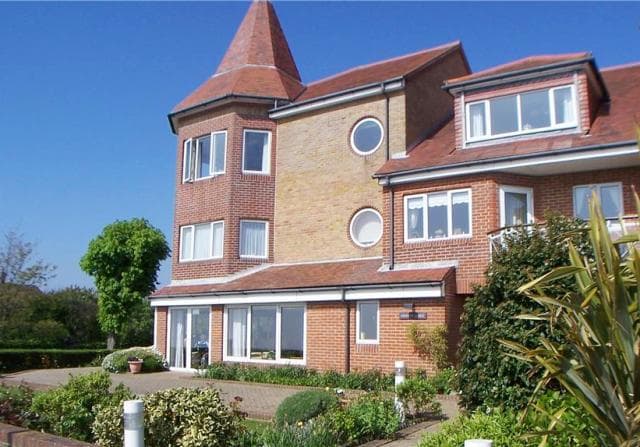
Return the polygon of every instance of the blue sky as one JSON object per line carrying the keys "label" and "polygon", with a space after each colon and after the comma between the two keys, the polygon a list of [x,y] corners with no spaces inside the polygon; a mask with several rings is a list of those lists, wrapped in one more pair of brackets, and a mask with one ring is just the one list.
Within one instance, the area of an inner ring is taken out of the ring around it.
{"label": "blue sky", "polygon": [[[52,288],[75,284],[89,286],[93,284],[77,265],[91,238],[116,219],[146,217],[169,237],[172,225],[176,143],[165,116],[173,106],[214,72],[248,7],[248,2],[146,3],[0,3],[0,234],[15,228],[37,244],[40,257],[58,266],[58,276],[49,283]],[[467,2],[463,3],[341,2],[274,2],[304,82],[326,77],[345,69],[460,39],[474,71],[534,54],[592,51],[600,67],[640,61],[640,3],[529,3]],[[168,261],[159,273],[162,283],[170,279]]]}

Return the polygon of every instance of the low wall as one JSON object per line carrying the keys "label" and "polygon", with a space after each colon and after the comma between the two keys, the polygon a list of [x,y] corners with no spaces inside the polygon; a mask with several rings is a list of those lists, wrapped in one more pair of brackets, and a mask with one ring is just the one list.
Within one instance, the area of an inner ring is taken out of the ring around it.
{"label": "low wall", "polygon": [[89,447],[93,445],[84,442],[60,437],[44,433],[29,430],[16,426],[0,423],[0,447]]}

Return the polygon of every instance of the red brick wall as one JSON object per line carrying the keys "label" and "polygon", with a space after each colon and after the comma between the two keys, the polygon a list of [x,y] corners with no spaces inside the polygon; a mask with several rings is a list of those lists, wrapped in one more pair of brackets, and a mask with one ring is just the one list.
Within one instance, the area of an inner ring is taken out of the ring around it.
{"label": "red brick wall", "polygon": [[156,333],[156,337],[155,337],[157,345],[155,347],[165,358],[167,354],[166,350],[167,346],[167,331],[168,311],[168,307],[158,307],[154,309],[156,314],[155,319],[156,324],[154,329]]}
{"label": "red brick wall", "polygon": [[210,325],[211,329],[211,345],[209,354],[210,362],[221,362],[223,358],[223,320],[224,306],[218,305],[211,307]]}
{"label": "red brick wall", "polygon": [[307,303],[307,323],[306,346],[306,366],[315,369],[325,369],[345,372],[345,347],[344,336],[346,327],[345,322],[346,310],[343,303]]}
{"label": "red brick wall", "polygon": [[[267,117],[267,106],[241,106],[237,105],[225,107],[191,119],[181,124],[178,130],[176,166],[176,196],[173,237],[172,279],[177,280],[204,278],[227,275],[267,261],[263,260],[239,259],[239,223],[242,218],[269,221],[269,263],[273,258],[273,212],[275,181],[275,167],[277,134],[275,123]],[[227,130],[227,144],[225,174],[213,178],[195,181],[191,183],[182,183],[183,143],[186,139],[200,136],[222,130]],[[224,251],[222,259],[179,263],[179,247],[180,227],[185,225],[215,221],[224,219]],[[242,175],[243,129],[271,130],[271,175]]]}

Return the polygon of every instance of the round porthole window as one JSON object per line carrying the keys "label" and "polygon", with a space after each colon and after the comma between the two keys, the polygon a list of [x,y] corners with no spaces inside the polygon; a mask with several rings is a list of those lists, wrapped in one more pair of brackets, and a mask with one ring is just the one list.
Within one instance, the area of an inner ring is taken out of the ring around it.
{"label": "round porthole window", "polygon": [[378,149],[382,142],[383,136],[383,128],[380,122],[373,118],[365,118],[357,123],[353,129],[351,135],[351,146],[355,152],[361,155],[367,155],[372,153]]}
{"label": "round porthole window", "polygon": [[352,218],[350,226],[350,234],[354,243],[361,247],[369,247],[378,243],[381,238],[383,229],[382,224],[382,217],[376,210],[368,208],[358,211]]}

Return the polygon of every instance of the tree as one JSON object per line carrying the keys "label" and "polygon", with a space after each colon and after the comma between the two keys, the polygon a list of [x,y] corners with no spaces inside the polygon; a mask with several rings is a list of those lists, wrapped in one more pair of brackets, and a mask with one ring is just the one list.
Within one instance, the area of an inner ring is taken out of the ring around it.
{"label": "tree", "polygon": [[459,383],[462,394],[462,405],[471,410],[480,407],[501,407],[519,409],[525,406],[534,390],[541,373],[530,366],[508,356],[498,339],[514,340],[529,347],[537,346],[541,336],[553,337],[547,326],[536,321],[516,320],[515,316],[540,310],[540,306],[518,291],[518,287],[558,266],[566,264],[568,257],[567,239],[571,239],[582,252],[588,250],[582,222],[557,215],[547,215],[546,224],[518,229],[505,236],[503,247],[495,252],[486,273],[486,283],[475,288],[473,297],[469,298],[465,304],[462,325],[462,337]]}
{"label": "tree", "polygon": [[40,259],[35,259],[35,244],[24,240],[24,235],[12,230],[4,234],[4,246],[0,247],[0,284],[8,283],[41,287],[46,286],[48,280],[54,277],[56,268],[54,265],[47,263]]}
{"label": "tree", "polygon": [[157,272],[161,262],[167,258],[170,252],[165,238],[161,231],[151,226],[147,220],[137,218],[126,221],[117,221],[105,227],[102,233],[90,242],[87,252],[80,261],[80,266],[85,272],[93,277],[98,291],[98,317],[101,327],[108,334],[107,349],[114,349],[116,335],[121,334],[134,309],[154,290],[157,283]]}

